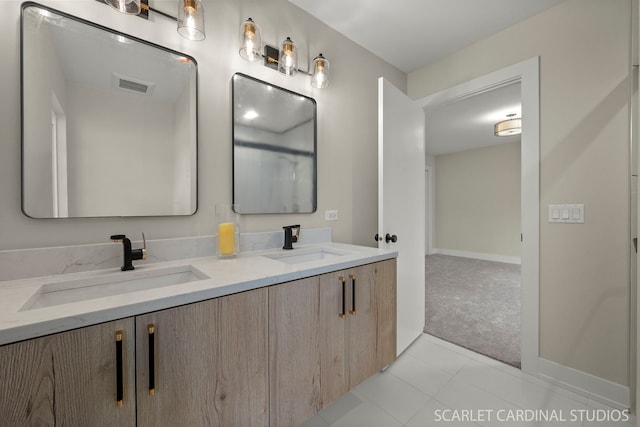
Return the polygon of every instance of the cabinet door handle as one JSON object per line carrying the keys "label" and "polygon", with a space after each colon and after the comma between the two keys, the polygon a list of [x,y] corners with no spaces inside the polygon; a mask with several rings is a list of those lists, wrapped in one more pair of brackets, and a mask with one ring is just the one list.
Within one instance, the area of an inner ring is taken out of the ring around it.
{"label": "cabinet door handle", "polygon": [[340,276],[339,279],[341,281],[342,287],[342,306],[341,313],[339,313],[339,318],[344,318],[346,314],[346,281],[344,277]]}
{"label": "cabinet door handle", "polygon": [[148,334],[148,353],[149,357],[148,361],[149,369],[149,395],[155,395],[155,328],[154,324],[150,324],[147,326]]}
{"label": "cabinet door handle", "polygon": [[356,315],[356,276],[352,274],[348,276],[351,280],[352,286],[352,299],[351,310],[348,312],[352,315]]}
{"label": "cabinet door handle", "polygon": [[124,405],[123,394],[124,396],[123,359],[123,331],[119,330],[115,333],[116,347],[116,401],[117,407],[121,407]]}

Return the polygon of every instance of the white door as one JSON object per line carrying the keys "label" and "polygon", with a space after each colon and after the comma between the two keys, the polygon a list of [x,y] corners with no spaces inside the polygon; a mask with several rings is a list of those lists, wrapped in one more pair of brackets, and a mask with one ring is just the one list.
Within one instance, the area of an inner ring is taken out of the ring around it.
{"label": "white door", "polygon": [[425,163],[424,140],[424,112],[417,104],[383,78],[380,78],[378,84],[378,156],[379,160],[378,181],[378,223],[379,247],[397,250],[397,355],[401,353],[422,333],[425,323],[425,196],[424,177]]}

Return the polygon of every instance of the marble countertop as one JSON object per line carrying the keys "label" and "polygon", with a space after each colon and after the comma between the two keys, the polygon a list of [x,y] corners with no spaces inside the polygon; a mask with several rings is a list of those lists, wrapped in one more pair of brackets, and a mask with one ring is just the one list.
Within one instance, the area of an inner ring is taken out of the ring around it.
{"label": "marble countertop", "polygon": [[[292,251],[274,249],[266,251],[242,253],[233,258],[223,259],[208,257],[177,260],[137,266],[134,271],[122,272],[116,268],[0,282],[0,345],[14,342],[186,304],[343,269],[394,258],[398,255],[396,251],[335,243],[322,243],[314,245],[299,245]],[[141,290],[130,289],[108,296],[94,297],[98,286],[91,288],[86,285],[129,279],[144,279],[155,276],[159,273],[189,271],[205,279]],[[48,294],[54,294],[56,289],[63,290],[71,286],[82,289],[81,300],[39,307],[33,302],[46,290]],[[338,252],[340,255],[291,264],[271,257],[301,255],[321,249]]]}

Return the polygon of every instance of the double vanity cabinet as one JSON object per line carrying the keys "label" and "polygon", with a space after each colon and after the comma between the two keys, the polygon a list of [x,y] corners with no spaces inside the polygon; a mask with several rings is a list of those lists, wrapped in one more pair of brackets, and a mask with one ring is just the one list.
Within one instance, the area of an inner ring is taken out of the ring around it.
{"label": "double vanity cabinet", "polygon": [[272,426],[295,427],[344,393],[393,361],[396,349],[396,260],[392,258],[381,261],[268,286],[5,345],[0,348],[0,426],[172,426],[218,426],[229,427]]}

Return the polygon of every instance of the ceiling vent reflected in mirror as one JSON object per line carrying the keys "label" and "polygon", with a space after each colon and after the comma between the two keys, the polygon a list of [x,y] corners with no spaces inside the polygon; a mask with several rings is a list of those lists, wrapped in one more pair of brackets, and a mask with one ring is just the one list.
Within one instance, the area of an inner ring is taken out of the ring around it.
{"label": "ceiling vent reflected in mirror", "polygon": [[126,91],[144,95],[151,95],[155,86],[155,83],[148,82],[119,74],[114,72],[113,75],[113,80],[116,88]]}

